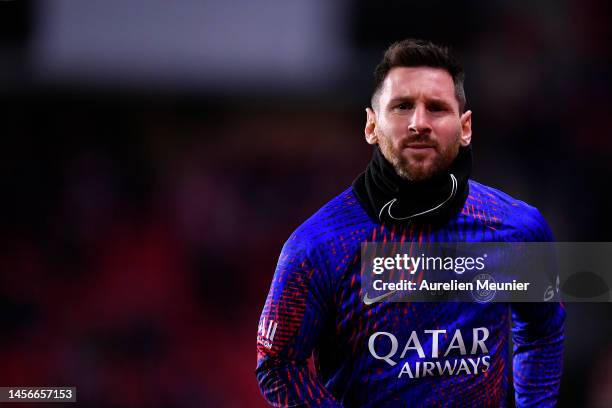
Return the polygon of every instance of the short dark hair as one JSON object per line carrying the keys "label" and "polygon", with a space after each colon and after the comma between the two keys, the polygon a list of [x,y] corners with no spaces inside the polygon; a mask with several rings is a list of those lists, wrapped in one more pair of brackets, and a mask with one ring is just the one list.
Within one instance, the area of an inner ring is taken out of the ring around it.
{"label": "short dark hair", "polygon": [[383,58],[374,71],[374,89],[372,95],[372,106],[380,90],[383,82],[391,69],[395,67],[421,67],[421,66],[444,69],[451,75],[455,89],[455,95],[459,105],[460,113],[464,111],[466,102],[464,87],[465,74],[463,68],[458,60],[451,52],[448,47],[437,45],[428,41],[416,39],[404,39],[404,40],[396,42],[389,46],[385,52]]}

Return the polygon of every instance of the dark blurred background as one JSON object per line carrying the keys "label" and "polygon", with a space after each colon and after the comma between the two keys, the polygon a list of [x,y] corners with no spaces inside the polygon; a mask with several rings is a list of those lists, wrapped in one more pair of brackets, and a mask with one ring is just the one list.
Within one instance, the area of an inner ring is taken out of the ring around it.
{"label": "dark blurred background", "polygon": [[[76,385],[82,407],[265,407],[254,378],[257,323],[282,244],[290,232],[327,201],[347,187],[368,162],[371,151],[362,137],[373,69],[390,42],[407,37],[421,37],[452,45],[465,63],[468,106],[474,113],[474,178],[539,207],[560,241],[612,241],[610,180],[612,175],[610,43],[612,16],[607,1],[575,0],[527,2],[503,1],[376,1],[194,0],[170,3],[162,0],[48,1],[0,0],[0,70],[2,217],[0,242],[0,385]],[[561,407],[612,407],[612,306],[601,304],[568,304],[567,336]]]}

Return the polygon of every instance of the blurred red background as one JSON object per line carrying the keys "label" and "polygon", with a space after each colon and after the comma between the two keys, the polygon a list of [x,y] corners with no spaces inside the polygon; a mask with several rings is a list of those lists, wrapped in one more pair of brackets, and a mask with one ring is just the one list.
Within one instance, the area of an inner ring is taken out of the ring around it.
{"label": "blurred red background", "polygon": [[[16,1],[0,2],[0,102],[2,109],[2,217],[0,261],[0,386],[76,385],[79,405],[91,407],[128,407],[265,406],[254,377],[257,322],[282,244],[295,227],[347,186],[368,162],[370,153],[362,134],[373,69],[388,43],[411,35],[451,44],[466,64],[468,108],[474,110],[474,178],[501,189],[540,208],[560,241],[610,241],[612,200],[606,188],[612,174],[610,126],[610,16],[603,1],[569,1],[531,5],[508,2],[388,2],[309,2],[293,4],[270,0],[255,6],[248,2],[191,1],[169,7],[160,1]],[[569,304],[565,364],[560,406],[605,406],[612,401],[610,304]]]}

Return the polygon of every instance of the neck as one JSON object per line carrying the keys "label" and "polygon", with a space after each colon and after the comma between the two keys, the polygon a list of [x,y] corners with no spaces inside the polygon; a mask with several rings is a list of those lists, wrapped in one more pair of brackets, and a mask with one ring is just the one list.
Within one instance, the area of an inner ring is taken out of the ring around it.
{"label": "neck", "polygon": [[410,181],[399,176],[391,164],[384,157],[378,148],[375,148],[373,156],[365,172],[358,177],[353,184],[353,188],[359,200],[371,216],[381,222],[402,224],[419,221],[434,222],[443,222],[460,211],[467,197],[468,189],[468,183],[471,167],[471,146],[460,148],[459,153],[448,169],[432,177],[422,181]]}

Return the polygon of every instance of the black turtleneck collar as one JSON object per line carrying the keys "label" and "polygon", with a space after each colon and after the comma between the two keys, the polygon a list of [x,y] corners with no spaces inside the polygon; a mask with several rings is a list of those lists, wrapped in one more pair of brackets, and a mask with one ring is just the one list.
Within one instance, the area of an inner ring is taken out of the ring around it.
{"label": "black turtleneck collar", "polygon": [[434,223],[444,222],[461,210],[469,192],[468,180],[470,175],[472,163],[472,151],[470,145],[466,147],[460,147],[458,155],[452,163],[448,170],[429,179],[419,182],[411,182],[400,177],[392,166],[383,155],[378,146],[375,147],[372,159],[364,172],[360,174],[353,183],[353,188],[357,197],[368,213],[375,219],[381,222],[403,224],[419,221]]}

